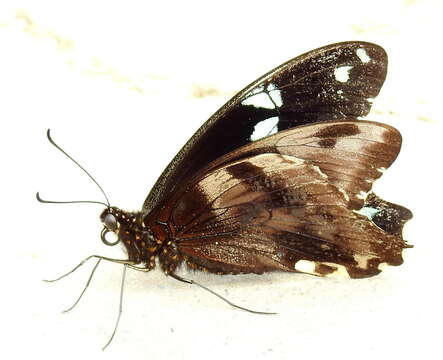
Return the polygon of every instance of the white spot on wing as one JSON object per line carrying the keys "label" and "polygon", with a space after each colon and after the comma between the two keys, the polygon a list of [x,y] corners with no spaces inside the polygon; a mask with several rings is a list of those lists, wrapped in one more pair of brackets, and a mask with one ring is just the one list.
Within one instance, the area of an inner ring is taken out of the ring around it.
{"label": "white spot on wing", "polygon": [[278,89],[277,89],[275,85],[271,83],[271,84],[268,85],[267,89],[269,93],[269,95],[272,99],[276,106],[280,107],[284,104],[283,103],[281,95],[281,91]]}
{"label": "white spot on wing", "polygon": [[368,219],[372,220],[375,214],[379,212],[379,209],[377,209],[370,207],[364,207],[357,211],[355,211],[355,212],[367,217]]}
{"label": "white spot on wing", "polygon": [[277,126],[279,119],[278,117],[271,117],[256,124],[254,128],[254,132],[252,133],[250,137],[251,141],[254,141],[273,134],[277,132]]}
{"label": "white spot on wing", "polygon": [[248,97],[256,94],[261,93],[264,91],[264,85],[262,85],[254,89],[247,95]]}
{"label": "white spot on wing", "polygon": [[[327,277],[344,277],[349,278],[349,274],[345,266],[334,263],[324,262],[316,262],[305,260],[300,260],[294,265],[294,269],[301,272],[315,275],[319,275]],[[331,273],[325,275],[318,272],[316,272],[316,264],[320,265],[322,264],[330,267],[332,271]]]}
{"label": "white spot on wing", "polygon": [[310,261],[306,260],[300,260],[294,265],[294,269],[304,273],[315,274],[315,266],[316,266],[315,262]]}
{"label": "white spot on wing", "polygon": [[242,101],[242,105],[251,105],[257,108],[262,108],[272,109],[276,108],[270,97],[267,93],[259,93],[249,97]]}
{"label": "white spot on wing", "polygon": [[368,262],[371,258],[372,259],[377,257],[370,255],[365,255],[355,254],[354,257],[354,259],[357,263],[359,267],[363,269],[367,269],[368,267]]}
{"label": "white spot on wing", "polygon": [[358,50],[357,48],[356,54],[363,63],[368,63],[371,59],[368,55],[364,48],[359,48]]}
{"label": "white spot on wing", "polygon": [[345,83],[346,82],[349,80],[350,76],[349,74],[351,69],[354,67],[352,66],[343,66],[336,68],[334,71],[334,75],[337,81]]}
{"label": "white spot on wing", "polygon": [[257,108],[261,108],[274,109],[278,107],[282,106],[283,103],[281,95],[281,91],[272,83],[267,86],[266,90],[261,86],[251,91],[241,103],[243,105],[251,105]]}
{"label": "white spot on wing", "polygon": [[381,263],[378,265],[378,269],[382,271],[388,267],[389,266],[386,262],[382,262],[384,263]]}

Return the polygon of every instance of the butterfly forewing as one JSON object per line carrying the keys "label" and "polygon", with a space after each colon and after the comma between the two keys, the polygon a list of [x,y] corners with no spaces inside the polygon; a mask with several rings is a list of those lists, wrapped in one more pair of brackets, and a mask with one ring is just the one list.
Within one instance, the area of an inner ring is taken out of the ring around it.
{"label": "butterfly forewing", "polygon": [[280,66],[260,78],[240,92],[210,118],[185,145],[165,170],[151,191],[143,206],[143,210],[146,214],[151,210],[179,184],[183,183],[206,165],[220,157],[242,146],[279,131],[300,125],[330,120],[356,119],[369,113],[372,99],[376,97],[385,79],[387,67],[387,57],[385,51],[379,46],[363,42],[344,42],[317,49],[295,58]]}

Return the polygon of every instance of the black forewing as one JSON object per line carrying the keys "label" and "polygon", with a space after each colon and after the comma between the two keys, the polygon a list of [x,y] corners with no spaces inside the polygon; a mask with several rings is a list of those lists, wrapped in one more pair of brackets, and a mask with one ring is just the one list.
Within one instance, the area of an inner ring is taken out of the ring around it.
{"label": "black forewing", "polygon": [[160,176],[144,203],[143,212],[148,212],[162,199],[173,190],[177,184],[182,184],[210,162],[240,147],[269,134],[300,125],[328,120],[356,119],[369,113],[372,99],[377,96],[386,76],[387,58],[385,51],[379,46],[363,42],[344,42],[323,47],[309,52],[293,59],[271,71],[245,88],[214,114],[195,134],[184,146]]}

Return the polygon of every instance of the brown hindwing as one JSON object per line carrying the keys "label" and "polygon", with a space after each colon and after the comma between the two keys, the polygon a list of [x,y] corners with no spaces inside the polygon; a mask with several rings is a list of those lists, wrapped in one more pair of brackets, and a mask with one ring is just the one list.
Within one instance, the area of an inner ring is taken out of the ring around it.
{"label": "brown hindwing", "polygon": [[[319,275],[326,275],[338,271],[346,272],[350,277],[368,277],[380,272],[378,266],[382,263],[397,265],[402,263],[401,250],[406,246],[401,236],[384,231],[368,218],[353,211],[348,194],[330,180],[316,163],[288,155],[270,153],[257,155],[228,163],[218,167],[189,183],[164,208],[173,209],[163,214],[168,225],[171,242],[178,256],[186,261],[191,268],[205,269],[217,273],[261,273],[275,270],[308,272]],[[286,137],[274,135],[278,140],[287,139],[297,129],[286,132]],[[317,136],[321,140],[331,136]],[[347,136],[356,136],[351,130]]]}

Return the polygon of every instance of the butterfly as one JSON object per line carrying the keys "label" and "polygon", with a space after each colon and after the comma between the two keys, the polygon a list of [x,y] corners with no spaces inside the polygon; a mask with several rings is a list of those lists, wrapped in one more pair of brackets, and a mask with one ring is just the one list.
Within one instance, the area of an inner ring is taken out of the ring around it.
{"label": "butterfly", "polygon": [[[409,246],[402,237],[403,226],[413,215],[407,208],[382,200],[371,191],[372,185],[395,160],[401,148],[401,135],[395,128],[381,123],[362,120],[368,113],[385,80],[387,69],[387,55],[380,46],[365,42],[343,42],[322,47],[292,59],[269,72],[238,93],[211,117],[182,148],[160,176],[139,212],[128,212],[112,206],[107,199],[100,217],[103,224],[102,241],[108,245],[122,244],[127,256],[123,259],[96,258],[120,263],[130,268],[146,272],[156,268],[156,258],[162,271],[180,281],[196,283],[177,275],[180,266],[216,274],[260,274],[273,271],[281,271],[326,276],[339,272],[355,279],[378,275],[381,264],[402,265],[402,251]],[[51,138],[48,131],[48,139],[72,160]],[[114,234],[115,241],[109,240],[110,233]]]}

